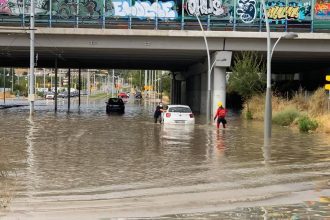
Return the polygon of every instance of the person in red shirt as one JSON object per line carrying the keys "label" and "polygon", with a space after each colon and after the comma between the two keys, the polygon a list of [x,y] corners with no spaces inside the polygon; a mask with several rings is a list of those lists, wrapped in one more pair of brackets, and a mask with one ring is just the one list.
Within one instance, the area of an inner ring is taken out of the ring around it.
{"label": "person in red shirt", "polygon": [[221,122],[222,124],[224,129],[226,126],[227,121],[226,121],[225,117],[227,113],[227,109],[226,109],[223,107],[221,102],[218,102],[218,104],[219,108],[218,108],[214,118],[215,121],[217,117],[218,118],[217,121],[217,127],[219,130],[219,126]]}

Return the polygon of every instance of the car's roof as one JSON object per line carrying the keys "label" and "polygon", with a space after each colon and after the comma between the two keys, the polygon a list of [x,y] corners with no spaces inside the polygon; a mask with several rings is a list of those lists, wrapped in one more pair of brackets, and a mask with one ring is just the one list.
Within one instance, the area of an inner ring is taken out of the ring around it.
{"label": "car's roof", "polygon": [[182,107],[191,108],[187,105],[168,105],[167,104],[168,108],[173,107]]}

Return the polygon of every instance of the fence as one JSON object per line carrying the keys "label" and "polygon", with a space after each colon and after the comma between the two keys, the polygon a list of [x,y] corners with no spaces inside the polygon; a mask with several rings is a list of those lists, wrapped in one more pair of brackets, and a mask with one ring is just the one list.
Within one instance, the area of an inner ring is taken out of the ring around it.
{"label": "fence", "polygon": [[[233,1],[227,0],[170,0],[166,1],[150,0],[143,0],[139,1],[131,0],[73,0],[69,1],[65,0],[38,0],[36,3],[36,9],[35,18],[36,26],[55,27],[70,27],[81,28],[86,27],[101,28],[124,29],[155,29],[160,30],[164,29],[177,30],[200,30],[195,14],[199,16],[205,29],[210,30],[237,31],[265,31],[264,14],[259,0],[237,0]],[[267,11],[272,31],[319,32],[330,32],[330,3],[325,0],[287,0],[283,1],[266,1]],[[29,6],[30,0],[2,0],[0,7],[0,25],[29,27],[30,6]]]}

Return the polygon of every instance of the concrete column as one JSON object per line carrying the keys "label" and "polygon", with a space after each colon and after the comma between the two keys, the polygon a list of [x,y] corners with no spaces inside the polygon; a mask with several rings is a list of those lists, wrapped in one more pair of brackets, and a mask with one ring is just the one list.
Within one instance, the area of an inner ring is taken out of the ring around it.
{"label": "concrete column", "polygon": [[202,73],[200,76],[200,95],[201,93],[200,100],[200,113],[202,114],[206,114],[206,107],[207,91],[207,73]]}
{"label": "concrete column", "polygon": [[186,95],[187,97],[186,88],[186,81],[181,81],[181,104],[182,104],[186,105],[187,103],[187,102]]}
{"label": "concrete column", "polygon": [[176,104],[176,82],[175,78],[172,78],[171,85],[171,104]]}
{"label": "concrete column", "polygon": [[212,84],[213,90],[211,91],[212,107],[212,119],[218,107],[217,104],[219,101],[222,102],[224,107],[226,106],[226,67],[214,67],[213,76],[213,86]]}

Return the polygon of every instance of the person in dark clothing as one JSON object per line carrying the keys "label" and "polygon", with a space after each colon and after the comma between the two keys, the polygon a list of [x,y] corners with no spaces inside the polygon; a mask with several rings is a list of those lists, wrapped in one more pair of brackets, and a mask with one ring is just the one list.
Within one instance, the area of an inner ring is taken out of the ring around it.
{"label": "person in dark clothing", "polygon": [[225,117],[227,113],[227,109],[223,108],[222,104],[220,101],[218,104],[219,108],[218,108],[214,118],[215,121],[217,117],[218,118],[217,121],[217,126],[218,130],[221,122],[222,124],[224,129],[226,126],[227,121],[226,121]]}
{"label": "person in dark clothing", "polygon": [[158,104],[154,113],[154,122],[157,123],[158,118],[159,120],[160,124],[162,119],[161,115],[163,110],[163,104],[161,103],[159,103],[159,106]]}

